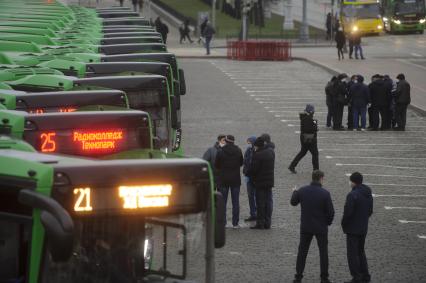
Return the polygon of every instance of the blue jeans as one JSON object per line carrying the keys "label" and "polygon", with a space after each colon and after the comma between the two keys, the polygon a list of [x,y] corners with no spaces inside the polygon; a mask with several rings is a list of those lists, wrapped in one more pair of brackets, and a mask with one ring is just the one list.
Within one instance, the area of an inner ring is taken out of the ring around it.
{"label": "blue jeans", "polygon": [[[234,187],[226,186],[228,187],[220,187],[219,190],[222,194],[225,202],[225,212],[226,210],[228,195],[229,190],[231,190],[232,208],[232,225],[235,226],[239,224],[239,214],[240,210],[239,206],[239,202],[240,186]],[[225,224],[226,222],[226,212],[225,214]]]}
{"label": "blue jeans", "polygon": [[205,40],[206,42],[205,43],[207,54],[210,54],[210,43],[212,39],[212,37],[206,37]]}
{"label": "blue jeans", "polygon": [[365,107],[352,107],[353,115],[353,127],[354,129],[358,129],[359,123],[359,115],[361,115],[361,128],[365,129],[366,127],[366,114],[367,108]]}
{"label": "blue jeans", "polygon": [[256,193],[256,190],[253,184],[248,177],[245,177],[248,198],[250,211],[250,216],[252,217],[256,217],[256,201],[255,197]]}
{"label": "blue jeans", "polygon": [[361,45],[355,45],[355,58],[358,59],[358,51],[360,55],[361,60],[362,59],[364,59],[362,47]]}

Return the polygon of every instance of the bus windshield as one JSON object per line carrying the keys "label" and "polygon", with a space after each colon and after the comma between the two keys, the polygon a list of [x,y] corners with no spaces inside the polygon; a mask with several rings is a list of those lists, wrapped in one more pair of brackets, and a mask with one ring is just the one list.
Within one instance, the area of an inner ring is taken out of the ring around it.
{"label": "bus windshield", "polygon": [[368,19],[373,19],[380,18],[380,8],[378,3],[371,3],[373,4],[352,5],[343,5],[342,10],[342,15],[347,18]]}
{"label": "bus windshield", "polygon": [[425,4],[424,0],[400,0],[396,2],[395,7],[395,15],[411,14],[415,14],[419,13],[424,14],[425,12]]}
{"label": "bus windshield", "polygon": [[163,278],[172,278],[194,282],[204,282],[206,241],[204,221],[205,217],[204,213],[197,214],[184,214],[166,217],[154,218],[135,216],[129,216],[83,217],[75,220],[75,236],[73,257],[66,263],[53,263],[48,255],[46,256],[42,276],[42,283],[54,283],[58,282],[67,283],[82,283],[91,282],[114,283],[149,282]]}

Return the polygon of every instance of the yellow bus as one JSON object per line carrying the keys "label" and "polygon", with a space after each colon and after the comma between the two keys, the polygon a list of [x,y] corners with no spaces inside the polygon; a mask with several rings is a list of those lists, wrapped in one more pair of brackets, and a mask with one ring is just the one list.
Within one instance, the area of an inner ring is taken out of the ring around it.
{"label": "yellow bus", "polygon": [[343,28],[346,33],[355,33],[353,32],[364,34],[378,34],[383,31],[383,24],[381,16],[380,7],[380,2],[377,0],[341,0],[340,5],[340,22]]}

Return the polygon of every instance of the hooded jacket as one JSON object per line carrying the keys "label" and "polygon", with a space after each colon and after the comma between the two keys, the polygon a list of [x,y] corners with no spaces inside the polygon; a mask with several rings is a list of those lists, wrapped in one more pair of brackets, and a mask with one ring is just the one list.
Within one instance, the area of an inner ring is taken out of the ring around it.
{"label": "hooded jacket", "polygon": [[350,94],[350,98],[351,106],[357,108],[365,108],[370,101],[370,96],[369,89],[363,82],[359,82],[352,85],[351,85],[349,93]]}
{"label": "hooded jacket", "polygon": [[386,85],[384,80],[379,79],[374,81],[369,84],[369,89],[371,101],[372,105],[380,107],[386,107],[390,105],[390,101],[391,97],[388,94],[387,86]]}
{"label": "hooded jacket", "polygon": [[342,222],[341,221],[342,228],[345,234],[358,235],[366,235],[368,230],[368,226],[369,218],[373,212],[373,199],[371,189],[367,186],[363,184],[354,187],[351,192],[347,195]]}
{"label": "hooded jacket", "polygon": [[216,180],[218,176],[218,171],[216,167],[215,166],[215,162],[217,154],[217,152],[221,149],[219,145],[219,142],[217,142],[204,153],[202,158],[210,163],[211,168],[212,168],[215,179]]}
{"label": "hooded jacket", "polygon": [[248,140],[251,144],[252,145],[248,146],[244,154],[243,169],[243,173],[246,177],[247,175],[249,170],[252,162],[252,158],[254,150],[254,149],[253,145],[256,139],[256,137],[254,136],[252,136],[248,138]]}
{"label": "hooded jacket", "polygon": [[405,80],[400,80],[397,84],[397,88],[395,93],[396,99],[396,103],[401,104],[405,104],[407,105],[411,103],[410,90],[410,84]]}
{"label": "hooded jacket", "polygon": [[252,160],[252,164],[248,173],[256,189],[267,188],[272,188],[274,185],[274,171],[275,155],[274,151],[264,145],[263,147],[259,147],[257,151],[253,155]]}
{"label": "hooded jacket", "polygon": [[215,165],[218,171],[218,176],[217,183],[219,187],[235,187],[241,185],[241,181],[240,168],[243,164],[243,157],[241,149],[233,143],[227,143],[217,154],[215,162]]}

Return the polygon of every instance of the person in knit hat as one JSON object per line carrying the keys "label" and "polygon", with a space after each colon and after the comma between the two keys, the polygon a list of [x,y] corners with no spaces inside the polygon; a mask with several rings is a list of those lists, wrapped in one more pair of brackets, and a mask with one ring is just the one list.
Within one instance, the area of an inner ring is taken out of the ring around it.
{"label": "person in knit hat", "polygon": [[319,156],[317,144],[317,140],[318,122],[313,118],[315,110],[314,106],[310,104],[306,104],[305,111],[299,114],[301,123],[300,133],[301,149],[300,151],[293,160],[288,168],[293,174],[297,173],[295,169],[300,160],[305,156],[308,151],[310,151],[312,155],[312,160],[313,170],[319,170]]}

